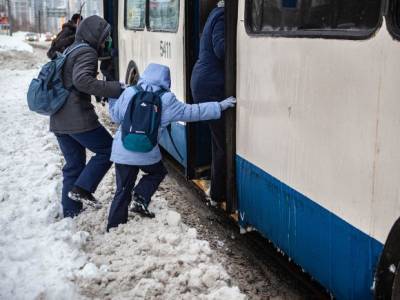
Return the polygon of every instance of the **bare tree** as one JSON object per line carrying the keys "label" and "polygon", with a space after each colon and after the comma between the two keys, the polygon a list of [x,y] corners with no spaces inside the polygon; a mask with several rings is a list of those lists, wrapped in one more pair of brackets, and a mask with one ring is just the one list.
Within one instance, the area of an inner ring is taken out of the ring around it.
{"label": "bare tree", "polygon": [[8,15],[9,27],[9,32],[10,36],[12,36],[13,30],[13,18],[11,8],[11,0],[6,0],[7,2]]}

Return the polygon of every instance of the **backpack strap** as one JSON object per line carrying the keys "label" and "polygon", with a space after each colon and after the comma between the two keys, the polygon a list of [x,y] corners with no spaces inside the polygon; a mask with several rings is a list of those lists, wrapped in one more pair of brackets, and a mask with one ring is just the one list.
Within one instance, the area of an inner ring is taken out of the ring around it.
{"label": "backpack strap", "polygon": [[[80,48],[85,47],[91,47],[86,43],[81,43],[77,45],[71,48],[72,47],[68,47],[63,53],[64,56],[68,56],[70,54],[74,51]],[[70,88],[66,88],[68,91],[73,93],[78,96],[80,96],[83,94],[79,91],[72,85]]]}
{"label": "backpack strap", "polygon": [[166,93],[167,93],[167,91],[162,89],[159,90],[155,92],[152,92],[159,97],[161,99],[162,96]]}
{"label": "backpack strap", "polygon": [[[183,157],[177,147],[172,136],[172,127],[171,123],[169,123],[166,128],[168,133],[169,138],[174,149],[177,154],[182,161],[184,160]],[[161,98],[164,94],[168,92],[168,91],[161,89],[158,91],[153,93],[156,94],[161,100]]]}
{"label": "backpack strap", "polygon": [[74,51],[80,48],[85,47],[91,47],[86,43],[81,43],[77,45],[71,48],[72,47],[68,47],[63,53],[63,55],[67,56],[73,52]]}
{"label": "backpack strap", "polygon": [[142,92],[145,90],[139,85],[137,85],[133,87],[138,91],[136,92]]}
{"label": "backpack strap", "polygon": [[172,127],[171,123],[169,123],[166,128],[171,142],[174,148],[174,149],[178,155],[181,160],[184,161],[183,157],[177,147],[172,136]]}

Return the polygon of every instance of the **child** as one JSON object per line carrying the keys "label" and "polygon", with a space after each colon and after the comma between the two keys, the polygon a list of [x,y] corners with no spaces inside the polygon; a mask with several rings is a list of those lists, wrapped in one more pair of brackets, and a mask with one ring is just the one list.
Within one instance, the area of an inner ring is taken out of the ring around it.
{"label": "child", "polygon": [[[117,189],[110,209],[107,228],[107,231],[111,228],[127,222],[128,216],[128,206],[131,211],[138,213],[143,216],[153,218],[154,214],[147,209],[150,202],[151,198],[166,175],[167,171],[162,162],[159,146],[157,144],[150,152],[135,152],[126,149],[122,142],[121,125],[115,135],[112,147],[111,161],[115,162]],[[191,122],[214,119],[220,119],[222,111],[234,106],[236,101],[235,97],[230,97],[220,102],[211,102],[191,105],[180,102],[170,90],[170,71],[168,67],[157,64],[150,64],[144,72],[138,84],[144,91],[157,92],[161,90],[165,91],[161,96],[161,105],[162,109],[159,134],[172,122],[180,121]],[[129,87],[123,93],[118,100],[110,99],[109,107],[111,119],[118,124],[122,123],[129,104],[134,95],[139,91],[134,87]],[[135,187],[135,183],[139,169],[146,173]]]}

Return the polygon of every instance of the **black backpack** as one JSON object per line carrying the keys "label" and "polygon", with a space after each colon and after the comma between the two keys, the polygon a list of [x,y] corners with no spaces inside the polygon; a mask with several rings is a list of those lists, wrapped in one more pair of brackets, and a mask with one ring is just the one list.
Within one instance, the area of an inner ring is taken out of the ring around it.
{"label": "black backpack", "polygon": [[123,146],[128,150],[136,152],[150,152],[158,143],[158,133],[161,121],[161,112],[162,108],[161,101],[161,96],[166,92],[162,90],[155,92],[144,91],[140,86],[135,86],[137,93],[132,98],[125,113],[124,119],[121,125],[122,139]]}
{"label": "black backpack", "polygon": [[[162,90],[155,92],[144,91],[140,86],[135,86],[137,93],[132,98],[128,106],[124,116],[124,119],[121,125],[122,141],[124,148],[131,151],[138,152],[150,152],[158,143],[158,132],[161,124],[162,108],[161,96],[167,92]],[[184,160],[173,140],[171,130],[172,132],[171,123],[167,127],[167,131],[172,144],[180,159]]]}

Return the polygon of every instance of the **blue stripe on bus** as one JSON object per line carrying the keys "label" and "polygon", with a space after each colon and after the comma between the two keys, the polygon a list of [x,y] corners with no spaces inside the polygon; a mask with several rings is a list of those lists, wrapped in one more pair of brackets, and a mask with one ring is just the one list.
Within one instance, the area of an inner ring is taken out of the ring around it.
{"label": "blue stripe on bus", "polygon": [[325,287],[338,299],[370,299],[374,296],[371,290],[375,268],[383,247],[381,243],[364,233],[318,204],[241,157],[236,155],[238,198],[241,225],[251,225],[272,242]]}

